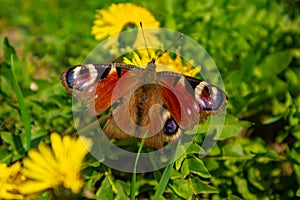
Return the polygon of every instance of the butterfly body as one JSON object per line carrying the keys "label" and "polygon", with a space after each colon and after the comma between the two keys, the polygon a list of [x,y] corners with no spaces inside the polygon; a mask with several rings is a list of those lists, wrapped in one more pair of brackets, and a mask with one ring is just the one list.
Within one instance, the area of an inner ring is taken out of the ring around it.
{"label": "butterfly body", "polygon": [[66,87],[67,91],[72,93],[88,110],[92,114],[99,115],[111,108],[112,112],[103,129],[103,131],[107,136],[120,139],[124,139],[132,137],[142,138],[147,132],[145,145],[157,148],[163,147],[165,142],[169,142],[176,141],[183,134],[185,130],[189,130],[199,123],[199,119],[205,119],[210,115],[218,114],[226,106],[226,95],[221,89],[211,84],[192,77],[182,75],[178,73],[166,71],[160,72],[156,72],[156,64],[151,60],[145,69],[130,65],[118,63],[106,64],[92,64],[80,65],[68,68],[61,75],[62,84]]}

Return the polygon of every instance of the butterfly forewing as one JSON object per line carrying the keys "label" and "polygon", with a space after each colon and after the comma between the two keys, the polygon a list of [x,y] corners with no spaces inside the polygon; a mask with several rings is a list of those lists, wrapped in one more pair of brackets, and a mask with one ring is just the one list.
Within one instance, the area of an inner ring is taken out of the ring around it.
{"label": "butterfly forewing", "polygon": [[68,92],[70,92],[74,95],[76,99],[80,101],[83,106],[87,108],[89,112],[98,115],[102,113],[111,107],[112,103],[123,97],[130,89],[130,85],[135,83],[134,80],[129,81],[125,84],[119,86],[119,90],[112,95],[116,85],[121,77],[126,77],[124,75],[129,72],[131,75],[127,77],[131,77],[131,79],[134,79],[136,73],[131,72],[132,66],[118,63],[112,64],[95,64],[80,65],[68,68],[61,75],[62,84],[66,87]]}

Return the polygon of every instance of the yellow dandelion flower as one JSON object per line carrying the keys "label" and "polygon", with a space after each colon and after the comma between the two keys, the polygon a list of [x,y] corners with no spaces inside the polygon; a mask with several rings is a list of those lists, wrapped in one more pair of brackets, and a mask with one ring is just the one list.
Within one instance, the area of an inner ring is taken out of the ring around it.
{"label": "yellow dandelion flower", "polygon": [[[97,10],[96,18],[93,25],[92,30],[92,35],[94,35],[96,40],[101,40],[105,38],[110,36],[114,36],[104,41],[103,46],[105,50],[109,49],[110,55],[119,54],[121,49],[126,49],[127,47],[136,48],[143,47],[145,46],[142,32],[140,28],[140,22],[144,23],[143,24],[146,39],[147,38],[151,38],[151,40],[147,41],[149,46],[159,46],[160,42],[157,37],[160,30],[156,27],[159,27],[159,22],[155,20],[154,16],[146,9],[142,7],[129,3],[121,3],[119,4],[113,4],[106,10]],[[121,32],[126,30],[128,32]]]}
{"label": "yellow dandelion flower", "polygon": [[[195,76],[199,73],[199,67],[195,68],[196,67],[193,67],[192,61],[187,62],[186,66],[183,60],[179,54],[180,48],[178,48],[176,53],[176,57],[172,58],[169,53],[165,53],[157,60],[156,61],[157,67],[157,71],[171,71],[190,76],[194,77]],[[135,65],[141,67],[145,67],[150,60],[149,61],[149,56],[147,50],[147,49],[140,49],[136,52],[133,52],[133,54],[131,60],[125,57],[124,59],[124,63],[129,64]],[[148,48],[150,54],[150,58],[156,58],[157,56],[157,51],[154,49],[149,49]]]}
{"label": "yellow dandelion flower", "polygon": [[0,163],[0,199],[23,199],[23,196],[20,194],[18,194],[18,184],[21,174],[21,166],[19,162],[17,162],[15,163],[9,167],[5,164],[4,163]]}
{"label": "yellow dandelion flower", "polygon": [[158,27],[159,23],[148,10],[142,7],[129,3],[122,3],[118,4],[113,4],[106,10],[97,10],[96,18],[94,22],[94,26],[92,28],[92,33],[98,41],[108,36],[112,36],[123,31],[126,26],[132,26],[139,27],[140,22],[142,22],[144,27]]}
{"label": "yellow dandelion flower", "polygon": [[[62,185],[76,194],[80,192],[84,183],[81,177],[82,162],[85,156],[91,147],[92,143],[91,141],[85,138],[74,138],[70,136],[65,136],[62,138],[58,133],[51,133],[50,139],[52,148],[43,143],[39,144],[37,149],[30,150],[28,154],[29,158],[23,159],[24,170],[23,168],[23,173],[28,179],[25,183],[20,186],[19,191],[23,194],[29,194],[41,192],[47,189],[55,189]],[[81,140],[85,140],[84,145]]]}

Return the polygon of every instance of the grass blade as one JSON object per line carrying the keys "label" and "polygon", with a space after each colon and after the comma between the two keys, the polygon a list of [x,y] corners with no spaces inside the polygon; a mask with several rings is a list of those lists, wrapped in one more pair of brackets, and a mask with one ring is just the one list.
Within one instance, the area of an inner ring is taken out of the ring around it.
{"label": "grass blade", "polygon": [[133,200],[135,199],[135,195],[136,181],[136,171],[138,160],[140,156],[141,151],[144,144],[145,138],[146,140],[147,132],[142,139],[140,146],[138,150],[138,151],[134,165],[133,173],[132,178],[131,184],[130,195],[130,199]]}
{"label": "grass blade", "polygon": [[[155,192],[153,200],[154,199],[160,199],[160,198],[163,194],[165,190],[170,178],[171,172],[173,168],[175,161],[174,161],[168,165],[165,169],[162,175],[158,185],[157,188],[156,192]],[[177,144],[175,152],[177,153],[179,144]],[[176,154],[173,155],[176,156]]]}
{"label": "grass blade", "polygon": [[159,184],[156,191],[154,195],[154,198],[152,199],[159,199],[161,195],[163,195],[164,192],[169,180],[171,172],[175,162],[172,162],[172,163],[168,165],[165,169],[159,182]]}
{"label": "grass blade", "polygon": [[[16,79],[15,71],[14,70],[13,55],[11,55],[11,71],[13,87],[14,87],[17,97],[20,108],[21,116],[24,125],[26,140],[25,150],[27,150],[30,148],[31,144],[31,133],[30,120],[30,116],[28,110],[25,105],[23,96],[20,88]],[[24,146],[23,147],[24,149]]]}

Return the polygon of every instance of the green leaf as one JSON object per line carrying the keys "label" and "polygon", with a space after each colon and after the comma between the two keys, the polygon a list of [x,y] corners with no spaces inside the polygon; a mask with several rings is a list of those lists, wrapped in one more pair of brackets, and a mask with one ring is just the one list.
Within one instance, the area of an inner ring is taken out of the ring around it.
{"label": "green leaf", "polygon": [[299,180],[300,180],[300,165],[296,164],[293,165],[293,166],[295,174],[296,179]]}
{"label": "green leaf", "polygon": [[107,175],[103,181],[102,181],[101,185],[96,194],[98,200],[99,199],[106,199],[108,200],[113,199],[113,193],[111,184],[110,184],[108,176]]}
{"label": "green leaf", "polygon": [[190,199],[192,194],[193,188],[191,184],[188,180],[176,179],[178,180],[171,181],[173,182],[169,185],[172,190],[179,196],[186,199]]}
{"label": "green leaf", "polygon": [[266,56],[262,63],[260,63],[257,67],[254,72],[257,77],[266,79],[271,78],[274,76],[276,76],[289,66],[294,56],[294,52],[290,50],[286,50],[286,51],[277,52],[270,55]]}
{"label": "green leaf", "polygon": [[186,160],[186,153],[182,154],[175,162],[175,169],[178,170],[179,170],[181,166],[183,161],[184,161],[185,158]]}
{"label": "green leaf", "polygon": [[192,143],[189,147],[186,152],[186,154],[204,154],[206,153],[204,149],[199,145],[195,143]]}
{"label": "green leaf", "polygon": [[175,179],[183,178],[182,174],[178,171],[173,168],[171,172],[170,179],[174,180]]}
{"label": "green leaf", "polygon": [[203,162],[205,162],[205,165],[209,171],[214,171],[219,169],[220,168],[220,164],[217,160],[211,159],[207,159]]}
{"label": "green leaf", "polygon": [[296,196],[299,197],[300,197],[300,188],[299,188],[296,193]]}
{"label": "green leaf", "polygon": [[262,162],[263,160],[266,162],[271,160],[276,161],[281,161],[283,158],[275,151],[267,146],[264,140],[260,138],[252,138],[254,139],[242,138],[244,139],[240,139],[235,142],[236,143],[243,146],[245,154],[251,157],[256,155],[260,155],[259,156]]}
{"label": "green leaf", "polygon": [[11,160],[11,154],[9,150],[7,149],[0,149],[0,163],[6,163],[8,164]]}
{"label": "green leaf", "polygon": [[183,163],[181,171],[184,177],[185,177],[191,173],[197,174],[198,175],[204,178],[210,178],[211,176],[209,172],[202,161],[198,158],[194,156],[190,158],[187,158]]}
{"label": "green leaf", "polygon": [[282,118],[282,116],[276,116],[278,117],[273,117],[266,119],[263,121],[261,122],[265,125],[268,125],[276,122]]}
{"label": "green leaf", "polygon": [[263,154],[267,153],[268,149],[268,148],[265,143],[265,141],[260,138],[254,138],[250,140],[248,139],[244,139],[243,141],[239,140],[240,142],[244,147],[244,151],[249,153],[250,154]]}
{"label": "green leaf", "polygon": [[256,199],[256,196],[249,191],[248,184],[247,180],[243,178],[236,176],[234,177],[234,181],[236,185],[237,189],[239,192],[243,197],[243,198],[248,199]]}
{"label": "green leaf", "polygon": [[262,178],[261,171],[254,167],[249,167],[248,174],[248,179],[250,183],[258,189],[262,191],[265,191],[269,186],[266,181],[265,182]]}
{"label": "green leaf", "polygon": [[239,196],[233,195],[229,195],[228,198],[228,200],[242,200],[244,199],[237,197]]}
{"label": "green leaf", "polygon": [[241,121],[237,119],[237,118],[233,116],[228,114],[226,117],[224,127],[220,136],[218,139],[220,140],[224,140],[231,137],[235,136],[244,128],[249,128],[252,124],[251,122],[245,121]]}
{"label": "green leaf", "polygon": [[285,72],[285,78],[289,85],[289,91],[296,96],[296,95],[300,93],[300,87],[299,89],[300,82],[300,78],[299,80],[300,74],[300,69],[298,68],[288,68]]}
{"label": "green leaf", "polygon": [[25,139],[24,137],[21,137],[25,135],[19,135],[13,134],[9,132],[0,132],[1,139],[12,146],[13,148],[13,152],[14,156],[13,160],[16,160],[20,158],[24,153],[24,149],[22,144],[24,143]]}
{"label": "green leaf", "polygon": [[[99,172],[95,172],[91,170],[93,172],[89,172],[92,174],[88,176],[86,174],[85,179],[87,179],[87,181],[85,185],[85,188],[90,191],[92,191],[94,188],[95,183],[97,183],[104,175],[104,174]],[[99,167],[99,165],[92,163],[91,165],[89,162],[89,166],[93,166],[95,165]]]}
{"label": "green leaf", "polygon": [[48,191],[43,193],[42,194],[42,195],[38,197],[38,199],[36,200],[47,200],[51,199],[52,194],[50,193],[52,192]]}
{"label": "green leaf", "polygon": [[116,188],[122,187],[123,192],[126,194],[130,194],[130,185],[127,183],[121,180],[115,180],[114,183]]}
{"label": "green leaf", "polygon": [[214,187],[209,185],[205,182],[201,181],[198,177],[192,177],[188,180],[190,180],[193,186],[193,192],[194,194],[207,193],[218,193],[218,190]]}
{"label": "green leaf", "polygon": [[[225,145],[222,148],[223,156],[229,158],[227,157],[238,158],[245,156],[246,156],[243,150],[243,148],[241,144],[235,143],[229,143]],[[249,158],[251,158],[250,156]]]}
{"label": "green leaf", "polygon": [[190,174],[190,172],[188,164],[187,159],[185,159],[181,167],[181,171],[180,169],[182,175],[184,176],[182,177],[185,177]]}
{"label": "green leaf", "polygon": [[300,165],[300,159],[299,161],[300,153],[300,147],[295,148],[291,149],[289,156],[293,159],[293,161],[299,165]]}
{"label": "green leaf", "polygon": [[118,191],[116,197],[113,199],[118,200],[128,200],[130,199],[126,194],[124,191],[124,190],[121,184],[116,184],[117,189]]}
{"label": "green leaf", "polygon": [[221,155],[221,149],[219,145],[214,145],[214,146],[209,153],[210,156],[217,156]]}

